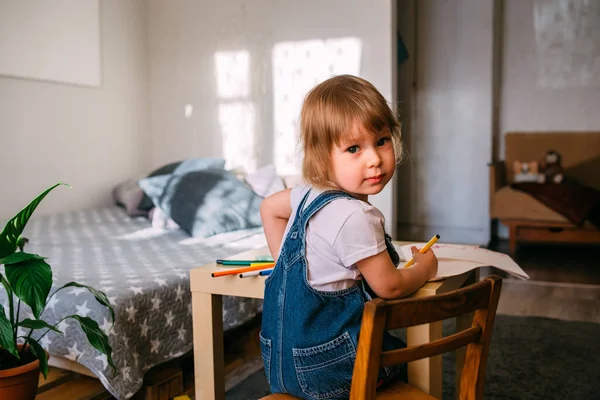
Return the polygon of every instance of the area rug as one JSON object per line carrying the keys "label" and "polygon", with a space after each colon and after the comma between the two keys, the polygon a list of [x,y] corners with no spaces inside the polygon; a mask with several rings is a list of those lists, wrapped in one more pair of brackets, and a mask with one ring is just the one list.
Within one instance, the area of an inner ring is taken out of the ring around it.
{"label": "area rug", "polygon": [[[600,324],[584,322],[565,321],[552,318],[497,315],[488,359],[484,398],[493,400],[574,399],[600,399]],[[262,369],[228,391],[226,395],[226,400],[255,400],[270,393]],[[454,355],[448,354],[444,356],[443,399],[454,399],[455,384]],[[454,332],[454,324],[449,321],[444,321],[444,336]]]}

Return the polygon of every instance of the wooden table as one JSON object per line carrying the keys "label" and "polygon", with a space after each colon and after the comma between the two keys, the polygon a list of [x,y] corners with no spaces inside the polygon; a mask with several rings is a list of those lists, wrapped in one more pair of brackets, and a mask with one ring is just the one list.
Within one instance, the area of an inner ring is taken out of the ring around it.
{"label": "wooden table", "polygon": [[[224,267],[211,263],[190,270],[192,300],[195,387],[195,395],[198,400],[225,400],[223,333],[222,295],[237,296],[262,299],[264,294],[264,281],[266,277],[253,277],[241,279],[236,275],[213,278],[211,272],[222,271]],[[442,357],[438,356],[409,363],[408,368],[409,383],[437,398],[442,398]],[[419,297],[430,296],[450,291],[474,282],[477,278],[475,271],[438,281],[427,283],[410,297]],[[442,322],[407,328],[407,345],[411,346],[442,338]],[[266,246],[238,254],[230,259],[252,259],[257,256],[270,254]],[[457,373],[457,384],[459,381],[465,350],[456,353]],[[471,322],[470,317],[457,318],[457,329]],[[395,242],[396,245],[407,244],[403,242]]]}

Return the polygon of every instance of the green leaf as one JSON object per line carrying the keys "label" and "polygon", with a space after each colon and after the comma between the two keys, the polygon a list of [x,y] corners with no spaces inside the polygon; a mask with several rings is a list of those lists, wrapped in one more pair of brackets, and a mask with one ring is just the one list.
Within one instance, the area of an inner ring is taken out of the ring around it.
{"label": "green leaf", "polygon": [[69,287],[79,287],[88,289],[89,292],[92,293],[97,301],[108,308],[111,314],[113,325],[115,319],[114,310],[111,305],[105,293],[101,291],[97,290],[90,286],[85,285],[75,282],[69,282],[60,288],[56,290],[57,291]]}
{"label": "green leaf", "polygon": [[15,341],[13,339],[13,330],[12,325],[5,315],[4,308],[1,304],[0,307],[0,346],[8,351],[13,355],[18,358],[19,357]]}
{"label": "green leaf", "polygon": [[55,188],[60,185],[64,185],[70,187],[68,184],[58,183],[42,193],[32,201],[15,216],[10,220],[7,223],[0,235],[0,258],[4,258],[16,251],[18,240],[32,214],[44,197]]}
{"label": "green leaf", "polygon": [[13,292],[9,282],[6,280],[2,274],[0,274],[0,281],[6,290],[9,303],[10,315],[9,317],[12,321],[13,315]]}
{"label": "green leaf", "polygon": [[50,329],[58,333],[64,333],[60,331],[60,330],[44,321],[39,319],[34,320],[30,319],[25,319],[17,323],[17,326],[20,326],[25,328],[34,329]]}
{"label": "green leaf", "polygon": [[38,255],[22,252],[18,252],[11,254],[0,260],[0,264],[10,265],[13,264],[34,259],[44,260],[47,257],[42,257]]}
{"label": "green leaf", "polygon": [[96,321],[88,317],[83,317],[76,315],[72,315],[67,318],[73,318],[79,322],[83,331],[86,335],[88,340],[91,345],[107,356],[108,363],[112,368],[114,375],[116,372],[116,368],[112,359],[112,349],[108,341],[108,337],[100,328]]}
{"label": "green leaf", "polygon": [[29,343],[30,349],[33,354],[39,361],[40,369],[43,374],[45,379],[47,378],[48,368],[48,359],[45,351],[39,343],[35,339],[31,338],[27,338],[27,342]]}
{"label": "green leaf", "polygon": [[5,271],[9,282],[16,296],[20,298],[23,302],[31,307],[34,316],[38,320],[42,310],[45,305],[52,283],[52,273],[51,268],[43,259],[35,258],[31,258],[25,261],[19,262],[13,264],[5,265]]}

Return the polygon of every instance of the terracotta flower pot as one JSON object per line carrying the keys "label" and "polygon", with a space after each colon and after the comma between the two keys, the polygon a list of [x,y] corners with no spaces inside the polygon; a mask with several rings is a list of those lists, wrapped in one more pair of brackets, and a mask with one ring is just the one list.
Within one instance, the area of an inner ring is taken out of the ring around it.
{"label": "terracotta flower pot", "polygon": [[[28,364],[13,368],[10,369],[0,370],[0,399],[29,400],[35,399],[37,392],[39,381],[40,368],[39,367],[39,360],[36,359]],[[19,344],[19,349],[22,347]]]}

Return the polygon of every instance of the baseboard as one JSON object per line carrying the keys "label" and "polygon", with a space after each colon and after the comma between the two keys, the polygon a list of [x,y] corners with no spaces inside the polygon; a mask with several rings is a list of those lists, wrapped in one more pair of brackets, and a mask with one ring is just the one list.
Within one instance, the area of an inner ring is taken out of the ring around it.
{"label": "baseboard", "polygon": [[427,241],[436,234],[440,234],[440,242],[468,244],[474,244],[483,246],[487,246],[490,240],[490,228],[464,227],[430,226],[406,225],[398,225],[397,230],[397,236],[393,238],[394,240],[407,241]]}

